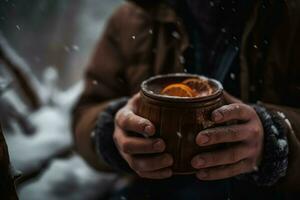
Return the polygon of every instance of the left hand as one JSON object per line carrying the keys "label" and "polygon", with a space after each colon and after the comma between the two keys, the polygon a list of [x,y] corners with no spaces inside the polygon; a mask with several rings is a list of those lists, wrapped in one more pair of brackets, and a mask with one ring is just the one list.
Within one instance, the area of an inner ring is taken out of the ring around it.
{"label": "left hand", "polygon": [[262,155],[264,133],[262,124],[255,110],[250,106],[245,104],[231,96],[225,93],[225,98],[228,104],[212,112],[212,120],[217,124],[224,124],[224,122],[232,121],[233,120],[238,121],[238,124],[230,125],[224,125],[222,126],[204,130],[199,133],[196,138],[196,143],[200,146],[207,146],[215,144],[230,143],[226,148],[200,154],[194,157],[191,162],[192,166],[199,170],[196,175],[200,180],[212,180],[223,179],[231,177],[256,170]]}

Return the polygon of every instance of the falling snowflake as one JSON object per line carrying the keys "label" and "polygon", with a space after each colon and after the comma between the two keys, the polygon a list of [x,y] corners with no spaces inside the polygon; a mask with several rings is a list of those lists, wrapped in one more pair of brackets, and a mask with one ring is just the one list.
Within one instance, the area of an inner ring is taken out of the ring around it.
{"label": "falling snowflake", "polygon": [[181,38],[180,37],[180,35],[177,31],[173,31],[175,32],[172,32],[172,36],[177,39]]}
{"label": "falling snowflake", "polygon": [[80,47],[79,49],[79,46],[75,45],[72,45],[72,49],[75,51],[79,51]]}
{"label": "falling snowflake", "polygon": [[92,83],[94,85],[98,85],[99,84],[97,80],[93,80]]}
{"label": "falling snowflake", "polygon": [[236,77],[234,73],[230,73],[230,78],[233,80],[235,80]]}
{"label": "falling snowflake", "polygon": [[182,137],[183,137],[181,133],[182,132],[176,132],[177,135],[180,140]]}
{"label": "falling snowflake", "polygon": [[185,58],[183,56],[179,56],[179,60],[181,64],[184,64],[185,62]]}

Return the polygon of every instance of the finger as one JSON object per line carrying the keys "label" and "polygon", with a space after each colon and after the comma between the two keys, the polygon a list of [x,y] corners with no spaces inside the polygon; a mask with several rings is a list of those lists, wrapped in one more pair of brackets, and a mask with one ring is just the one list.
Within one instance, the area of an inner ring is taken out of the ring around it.
{"label": "finger", "polygon": [[214,144],[226,143],[242,141],[247,139],[247,138],[251,137],[253,130],[250,130],[249,126],[245,125],[229,125],[231,126],[226,126],[213,128],[202,131],[197,135],[196,139],[196,143],[200,146],[206,146]]}
{"label": "finger", "polygon": [[239,144],[224,150],[219,150],[217,151],[200,154],[194,157],[191,163],[194,168],[198,169],[212,167],[223,165],[232,164],[236,163],[240,161],[249,157],[255,153],[254,149],[244,144]]}
{"label": "finger", "polygon": [[143,178],[154,179],[163,179],[171,177],[173,173],[171,169],[166,168],[166,169],[159,170],[150,172],[137,172],[138,175]]}
{"label": "finger", "polygon": [[116,116],[116,122],[119,127],[124,130],[128,131],[132,131],[144,135],[145,137],[152,136],[155,134],[155,128],[153,124],[148,120],[137,115],[131,110],[127,107],[125,107],[119,111]]}
{"label": "finger", "polygon": [[128,102],[128,106],[135,114],[137,111],[137,109],[139,105],[141,96],[140,93],[138,93],[134,95]]}
{"label": "finger", "polygon": [[164,151],[166,146],[163,140],[158,138],[157,139],[147,138],[143,138],[127,136],[125,132],[119,128],[115,132],[114,137],[115,143],[116,143],[119,150],[127,154],[143,154],[160,153]]}
{"label": "finger", "polygon": [[251,119],[255,112],[251,107],[245,104],[237,103],[233,103],[235,104],[226,105],[219,108],[212,112],[212,120],[217,123],[222,123],[228,121],[234,120],[247,121]]}
{"label": "finger", "polygon": [[129,163],[130,167],[136,171],[141,172],[149,172],[154,171],[165,168],[170,167],[173,163],[173,159],[171,155],[166,153],[164,154],[153,156],[133,156],[130,162]]}
{"label": "finger", "polygon": [[248,160],[242,160],[237,163],[230,165],[221,166],[205,169],[199,171],[196,175],[200,180],[216,180],[228,178],[239,175],[245,173],[250,172],[255,170],[256,166],[253,161],[246,159]]}

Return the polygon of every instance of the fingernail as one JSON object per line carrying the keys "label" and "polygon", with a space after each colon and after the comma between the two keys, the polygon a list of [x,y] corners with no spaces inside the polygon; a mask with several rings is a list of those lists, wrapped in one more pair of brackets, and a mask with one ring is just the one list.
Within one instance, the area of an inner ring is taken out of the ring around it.
{"label": "fingernail", "polygon": [[214,112],[213,115],[213,120],[216,121],[216,122],[221,120],[223,116],[222,115],[221,113],[217,111],[218,112]]}
{"label": "fingernail", "polygon": [[198,169],[205,165],[205,160],[201,158],[194,158],[196,159],[192,160],[192,166],[197,169]]}
{"label": "fingernail", "polygon": [[199,136],[198,143],[199,144],[205,144],[209,142],[209,136],[207,134],[203,134],[203,133]]}
{"label": "fingernail", "polygon": [[203,178],[207,177],[207,173],[203,171],[199,171],[201,172],[198,172],[198,176],[201,178]]}
{"label": "fingernail", "polygon": [[152,126],[148,125],[144,128],[144,132],[150,135],[151,135],[155,134],[152,132],[154,132]]}
{"label": "fingernail", "polygon": [[169,155],[166,159],[166,163],[169,165],[172,165],[173,163],[173,158],[170,156]]}
{"label": "fingernail", "polygon": [[153,145],[153,148],[158,151],[162,151],[164,148],[163,142],[161,140],[157,140]]}
{"label": "fingernail", "polygon": [[199,168],[205,165],[205,160],[201,158],[198,158],[196,165],[197,168]]}
{"label": "fingernail", "polygon": [[164,175],[167,177],[173,176],[171,175],[173,174],[172,170],[167,170],[169,171],[166,171]]}

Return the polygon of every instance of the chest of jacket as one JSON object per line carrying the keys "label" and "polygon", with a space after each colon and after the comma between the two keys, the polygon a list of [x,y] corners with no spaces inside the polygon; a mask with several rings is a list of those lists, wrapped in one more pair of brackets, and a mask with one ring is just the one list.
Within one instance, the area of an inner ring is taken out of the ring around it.
{"label": "chest of jacket", "polygon": [[[296,94],[293,86],[298,84],[289,76],[291,67],[295,72],[299,72],[299,67],[291,66],[291,52],[290,54],[291,39],[290,34],[295,31],[292,29],[287,17],[289,12],[284,4],[277,4],[267,5],[258,3],[253,9],[252,14],[247,22],[243,37],[240,57],[241,73],[241,89],[242,99],[246,101],[253,101],[260,100],[271,103],[294,103],[285,101]],[[185,72],[186,63],[184,55],[185,50],[191,45],[182,20],[175,15],[170,14],[166,14],[158,20],[140,17],[139,25],[135,24],[133,38],[127,50],[132,55],[128,55],[130,64],[126,73],[132,93],[139,91],[139,84],[145,79],[153,75],[159,74],[179,72]]]}

